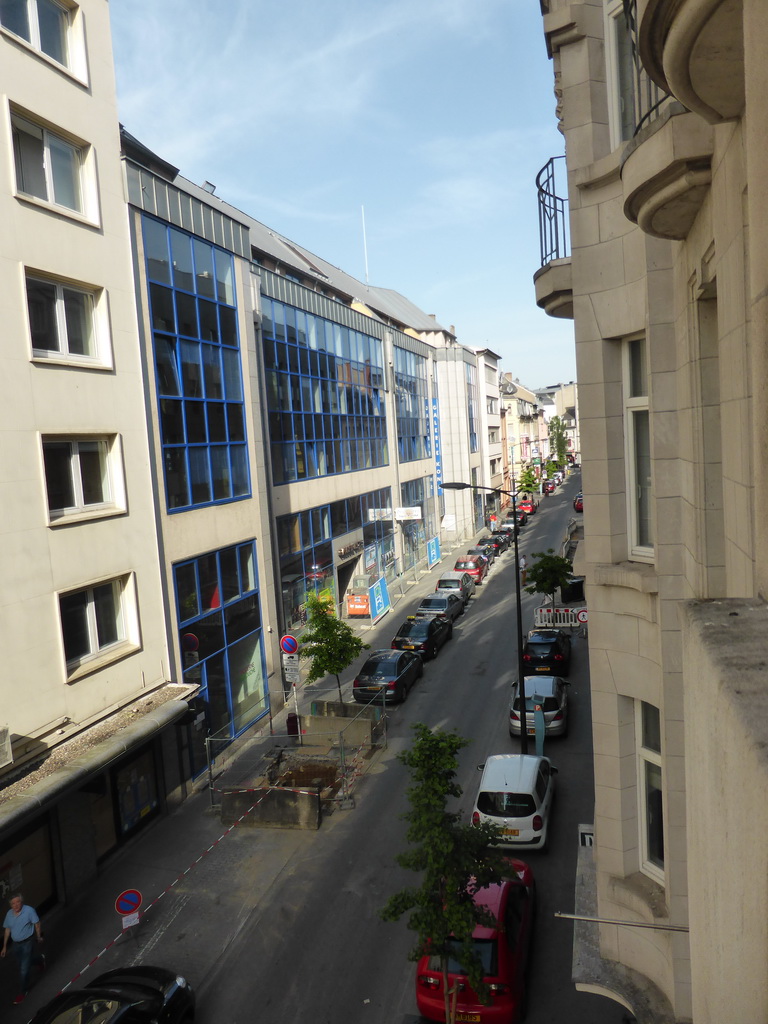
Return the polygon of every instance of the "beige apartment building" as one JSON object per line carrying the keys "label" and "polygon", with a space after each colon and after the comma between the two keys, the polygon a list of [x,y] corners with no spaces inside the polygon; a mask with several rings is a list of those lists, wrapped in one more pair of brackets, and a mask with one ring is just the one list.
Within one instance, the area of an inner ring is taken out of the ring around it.
{"label": "beige apartment building", "polygon": [[577,556],[587,576],[595,774],[594,859],[582,857],[576,909],[603,922],[577,924],[574,978],[578,987],[608,994],[628,1006],[638,1021],[763,1022],[768,1018],[768,816],[765,811],[768,659],[768,484],[766,474],[768,247],[764,226],[768,181],[768,7],[763,0],[542,0],[544,36],[553,67],[558,117],[565,141],[565,168],[558,188],[551,163],[539,178],[544,233],[550,233],[536,277],[537,303],[551,315],[573,316],[576,343],[586,536]]}

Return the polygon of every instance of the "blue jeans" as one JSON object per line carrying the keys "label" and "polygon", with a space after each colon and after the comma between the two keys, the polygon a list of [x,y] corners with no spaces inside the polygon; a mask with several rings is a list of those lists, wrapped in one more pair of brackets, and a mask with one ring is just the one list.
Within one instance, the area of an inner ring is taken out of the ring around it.
{"label": "blue jeans", "polygon": [[32,965],[42,966],[43,962],[42,955],[35,952],[35,937],[33,936],[28,939],[20,942],[14,942],[12,947],[18,963],[20,975],[20,993],[25,995],[29,988],[29,976]]}

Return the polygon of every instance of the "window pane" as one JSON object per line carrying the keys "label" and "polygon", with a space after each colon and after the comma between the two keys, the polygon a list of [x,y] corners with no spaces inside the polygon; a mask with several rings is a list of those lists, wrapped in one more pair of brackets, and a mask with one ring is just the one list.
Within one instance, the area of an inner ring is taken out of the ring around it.
{"label": "window pane", "polygon": [[220,328],[221,341],[223,345],[237,347],[238,343],[236,324],[236,315],[234,310],[224,306],[219,306]]}
{"label": "window pane", "polygon": [[232,259],[230,255],[220,250],[215,250],[215,257],[216,276],[217,290],[217,296],[218,300],[231,306],[234,305],[233,275],[232,268]]}
{"label": "window pane", "polygon": [[213,270],[212,247],[197,239],[193,239],[194,253],[196,289],[198,294],[210,298],[215,298]]}
{"label": "window pane", "polygon": [[240,595],[237,560],[237,550],[234,546],[220,551],[219,555],[223,597],[225,603],[231,601]]}
{"label": "window pane", "polygon": [[178,231],[171,229],[170,234],[172,258],[173,262],[173,282],[175,286],[189,292],[194,292],[191,240],[189,236]]}
{"label": "window pane", "polygon": [[38,21],[41,49],[46,54],[61,64],[66,66],[68,62],[67,49],[67,41],[68,15],[62,7],[50,0],[37,0]]}
{"label": "window pane", "polygon": [[660,767],[649,762],[644,762],[645,770],[646,805],[647,859],[653,864],[660,868],[664,868],[664,843],[662,805],[662,772]]}
{"label": "window pane", "polygon": [[192,498],[192,504],[210,503],[211,499],[211,492],[210,471],[208,461],[207,448],[189,448],[189,458]]}
{"label": "window pane", "polygon": [[203,351],[205,386],[206,399],[219,399],[223,398],[223,391],[220,361],[220,350],[211,346],[204,346]]}
{"label": "window pane", "polygon": [[71,594],[60,596],[60,606],[63,640],[66,660],[68,663],[79,659],[90,653],[90,648],[87,611],[88,599],[87,592],[80,592]]}
{"label": "window pane", "polygon": [[221,500],[232,496],[232,485],[230,475],[228,452],[225,447],[218,446],[210,448],[214,494],[215,499]]}
{"label": "window pane", "polygon": [[230,449],[230,454],[232,469],[232,490],[234,495],[241,496],[249,493],[249,487],[247,457],[247,449],[245,445],[240,446],[232,446]]}
{"label": "window pane", "polygon": [[651,547],[654,542],[651,517],[651,469],[649,413],[646,409],[632,413],[633,426],[636,484],[636,512],[637,530],[636,543],[641,546]]}
{"label": "window pane", "polygon": [[645,339],[637,339],[629,343],[630,375],[630,397],[648,396],[646,354],[646,344]]}
{"label": "window pane", "polygon": [[260,633],[241,641],[229,650],[228,655],[235,731],[240,731],[264,708],[264,682],[262,669]]}
{"label": "window pane", "polygon": [[197,320],[197,306],[194,297],[178,290],[175,294],[177,325],[178,333],[196,338],[199,336]]}
{"label": "window pane", "polygon": [[67,442],[46,442],[43,449],[48,505],[49,511],[58,511],[74,507],[75,502],[73,484],[71,472],[71,445]]}
{"label": "window pane", "polygon": [[59,351],[58,333],[56,319],[56,285],[28,278],[27,283],[27,299],[32,343],[34,349],[44,351]]}
{"label": "window pane", "polygon": [[240,358],[238,352],[226,349],[222,349],[221,354],[223,362],[224,377],[226,392],[226,396],[229,401],[238,401],[242,399],[242,392]]}
{"label": "window pane", "polygon": [[175,318],[173,298],[173,293],[170,289],[154,284],[150,284],[150,293],[153,327],[161,331],[173,332],[175,328]]}
{"label": "window pane", "polygon": [[114,643],[121,639],[123,632],[119,596],[116,592],[120,584],[109,583],[94,588],[93,595],[95,616],[99,649]]}
{"label": "window pane", "polygon": [[219,336],[217,314],[217,307],[215,303],[200,299],[199,304],[200,338],[206,341],[219,342]]}
{"label": "window pane", "polygon": [[156,366],[158,387],[160,394],[179,396],[181,392],[178,370],[176,365],[175,348],[170,339],[155,335]]}
{"label": "window pane", "polygon": [[184,622],[199,614],[199,601],[198,597],[195,567],[194,562],[175,567],[174,571],[180,620]]}
{"label": "window pane", "polygon": [[198,568],[203,611],[220,608],[221,604],[219,589],[219,582],[217,561],[214,554],[201,556],[198,560]]}
{"label": "window pane", "polygon": [[93,306],[91,297],[85,293],[64,288],[63,296],[67,334],[67,343],[68,351],[72,354],[92,356],[95,354],[93,332]]}
{"label": "window pane", "polygon": [[0,23],[3,27],[30,42],[30,34],[27,7],[27,0],[0,0]]}
{"label": "window pane", "polygon": [[167,284],[171,283],[170,278],[167,231],[165,226],[154,220],[144,217],[143,222],[143,236],[148,275],[151,280]]}
{"label": "window pane", "polygon": [[84,505],[99,504],[109,500],[109,492],[107,474],[106,447],[102,442],[78,442],[79,463]]}
{"label": "window pane", "polygon": [[227,417],[229,441],[243,441],[245,437],[243,410],[242,405],[227,404]]}
{"label": "window pane", "polygon": [[241,589],[244,593],[255,589],[254,557],[252,545],[242,545],[239,550]]}
{"label": "window pane", "polygon": [[183,390],[185,397],[202,397],[202,385],[200,361],[201,357],[200,346],[194,343],[186,342],[180,342],[181,364]]}
{"label": "window pane", "polygon": [[187,506],[189,503],[187,468],[184,448],[165,449],[165,471],[168,505],[170,509]]}
{"label": "window pane", "polygon": [[227,442],[227,432],[225,418],[225,411],[223,403],[206,403],[208,430],[208,440],[211,442]]}
{"label": "window pane", "polygon": [[20,118],[13,117],[13,136],[17,190],[44,200],[48,200],[48,191],[45,177],[43,136],[42,129]]}
{"label": "window pane", "polygon": [[56,204],[81,212],[82,208],[82,199],[80,187],[80,153],[75,147],[53,135],[48,135],[48,143],[53,191],[53,199]]}
{"label": "window pane", "polygon": [[659,709],[645,702],[642,702],[642,746],[661,754],[660,719]]}

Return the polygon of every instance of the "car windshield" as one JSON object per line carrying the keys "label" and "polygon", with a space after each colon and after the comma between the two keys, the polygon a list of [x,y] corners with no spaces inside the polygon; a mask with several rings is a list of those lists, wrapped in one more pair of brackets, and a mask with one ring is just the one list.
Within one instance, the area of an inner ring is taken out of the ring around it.
{"label": "car windshield", "polygon": [[477,808],[481,813],[495,817],[528,817],[536,811],[532,794],[483,791],[478,795]]}
{"label": "car windshield", "polygon": [[442,590],[443,589],[460,589],[462,583],[458,580],[439,580],[438,583],[438,588]]}
{"label": "car windshield", "polygon": [[529,641],[528,646],[529,653],[536,656],[547,656],[552,653],[555,648],[555,643],[552,641],[539,641]]}
{"label": "car windshield", "polygon": [[456,569],[464,569],[471,570],[476,568],[476,563],[468,560],[463,561],[456,562]]}
{"label": "car windshield", "polygon": [[395,673],[397,661],[397,656],[386,657],[380,656],[375,658],[370,658],[364,665],[360,673],[360,677],[392,676]]}
{"label": "car windshield", "polygon": [[428,636],[429,626],[429,622],[425,620],[416,620],[404,623],[398,631],[398,637],[417,638]]}
{"label": "car windshield", "polygon": [[[485,976],[496,976],[498,972],[497,943],[495,939],[474,939],[473,944],[473,951],[482,963]],[[458,959],[461,947],[459,943],[451,939],[448,944],[449,948],[447,969],[450,974],[466,974],[467,972]],[[442,965],[440,957],[432,956],[429,960],[429,969],[433,971],[442,971]]]}
{"label": "car windshield", "polygon": [[113,1019],[124,1004],[120,1001],[104,997],[86,996],[83,1000],[69,1006],[48,1019],[50,1024],[106,1024]]}
{"label": "car windshield", "polygon": [[435,609],[442,609],[446,607],[447,598],[435,597],[437,598],[427,598],[422,600],[420,604],[420,608]]}

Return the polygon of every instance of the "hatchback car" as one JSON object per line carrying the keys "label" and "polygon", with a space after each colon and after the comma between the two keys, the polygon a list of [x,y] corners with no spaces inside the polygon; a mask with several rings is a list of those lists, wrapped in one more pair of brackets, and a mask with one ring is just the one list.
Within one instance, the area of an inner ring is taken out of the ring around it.
{"label": "hatchback car", "polygon": [[583,494],[579,492],[575,497],[573,501],[573,507],[575,511],[579,512],[583,512],[584,505],[583,504]]}
{"label": "hatchback car", "polygon": [[[490,990],[491,1004],[486,1006],[466,982],[466,972],[460,964],[458,942],[455,954],[449,955],[447,980],[449,991],[458,985],[455,1020],[515,1024],[523,1018],[525,1002],[526,972],[529,960],[535,910],[535,882],[530,867],[522,861],[509,858],[510,878],[478,890],[473,895],[473,901],[487,910],[494,920],[494,925],[476,925],[473,934],[473,949],[484,965],[484,981]],[[445,1021],[445,1002],[444,981],[440,957],[426,955],[420,959],[417,967],[416,990],[417,1008],[422,1017],[434,1021]]]}
{"label": "hatchback car", "polygon": [[477,545],[486,547],[493,546],[495,555],[498,556],[508,548],[510,538],[505,531],[493,531],[490,536],[483,536],[477,541]]}
{"label": "hatchback car", "polygon": [[569,636],[562,630],[551,628],[538,628],[530,631],[524,643],[522,658],[526,668],[531,668],[537,673],[565,676],[569,674],[571,655],[571,642]]}
{"label": "hatchback car", "polygon": [[554,493],[557,485],[554,479],[544,481],[543,488],[544,493],[548,495]]}
{"label": "hatchback car", "polygon": [[454,572],[444,573],[438,580],[435,589],[435,593],[453,593],[460,597],[466,606],[473,595],[475,591],[475,584],[471,576],[465,572]]}
{"label": "hatchback car", "polygon": [[440,648],[451,639],[453,632],[452,622],[445,615],[414,615],[409,617],[401,625],[391,643],[393,649],[411,651],[418,655],[421,660],[425,660],[435,658]]}
{"label": "hatchback car", "polygon": [[190,1024],[194,1021],[195,999],[194,993],[185,978],[163,968],[147,966],[137,966],[115,969],[96,977],[82,989],[72,990],[59,994],[36,1013],[30,1024],[60,1024],[71,1021],[91,1021],[105,1024]]}
{"label": "hatchback car", "polygon": [[547,845],[551,808],[554,795],[554,780],[557,770],[546,757],[536,755],[509,754],[491,756],[478,768],[483,772],[472,816],[472,825],[478,825],[484,821],[495,823],[501,831],[497,846],[504,848],[530,848],[544,850]]}
{"label": "hatchback car", "polygon": [[535,514],[538,508],[538,503],[532,498],[530,499],[524,499],[521,501],[517,502],[517,509],[525,512],[526,516],[531,516]]}
{"label": "hatchback car", "polygon": [[[537,703],[541,708],[544,718],[545,736],[566,736],[568,729],[568,688],[570,684],[563,678],[551,675],[525,676],[526,710],[526,726],[528,735],[535,735],[535,710]],[[512,688],[509,716],[509,728],[510,736],[519,736],[521,728],[519,684],[515,682]]]}
{"label": "hatchback car", "polygon": [[412,687],[423,673],[423,662],[419,656],[411,652],[388,649],[375,651],[369,656],[354,680],[353,687],[353,695],[355,700],[361,703],[368,703],[376,698],[388,702],[402,702]]}
{"label": "hatchback car", "polygon": [[435,594],[427,597],[422,600],[416,610],[417,615],[431,616],[442,615],[453,622],[464,613],[465,606],[463,601],[457,594],[451,593]]}
{"label": "hatchback car", "polygon": [[486,546],[477,544],[467,550],[467,554],[472,555],[478,555],[484,558],[488,564],[489,569],[494,564],[496,555],[495,549],[491,546]]}
{"label": "hatchback car", "polygon": [[488,571],[488,560],[483,556],[468,556],[459,557],[454,566],[454,571],[467,573],[473,580],[476,586],[481,585]]}

